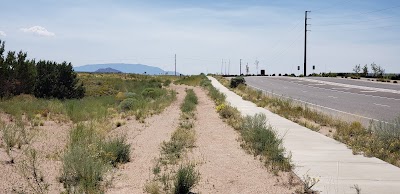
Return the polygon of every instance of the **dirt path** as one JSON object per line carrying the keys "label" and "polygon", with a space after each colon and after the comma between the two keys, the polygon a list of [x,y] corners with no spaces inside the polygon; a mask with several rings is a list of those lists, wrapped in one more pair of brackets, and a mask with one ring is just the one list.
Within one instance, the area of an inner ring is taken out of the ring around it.
{"label": "dirt path", "polygon": [[170,138],[172,132],[177,128],[180,114],[180,106],[185,96],[185,86],[170,86],[178,92],[176,101],[172,103],[169,107],[160,114],[147,119],[146,120],[146,127],[136,122],[132,122],[118,129],[122,134],[126,134],[127,138],[127,142],[131,144],[131,158],[129,163],[122,165],[116,174],[111,187],[107,191],[107,193],[144,193],[144,186],[152,173],[153,162],[154,158],[158,157],[160,152],[159,150],[161,142],[166,141]]}
{"label": "dirt path", "polygon": [[292,187],[288,184],[289,173],[283,173],[279,176],[275,176],[264,167],[261,161],[255,159],[252,155],[248,154],[240,147],[240,143],[237,140],[239,136],[235,130],[222,121],[215,109],[214,103],[209,99],[204,90],[196,87],[195,92],[199,99],[199,104],[197,107],[197,120],[195,124],[195,128],[197,136],[197,147],[193,151],[190,157],[192,161],[196,161],[201,163],[195,168],[201,173],[201,179],[199,185],[193,190],[197,193],[294,193],[296,187]]}

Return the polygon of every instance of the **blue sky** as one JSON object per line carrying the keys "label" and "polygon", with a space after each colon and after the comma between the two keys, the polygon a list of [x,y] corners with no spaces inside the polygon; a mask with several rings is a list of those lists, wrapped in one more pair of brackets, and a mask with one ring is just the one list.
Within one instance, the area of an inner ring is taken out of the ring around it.
{"label": "blue sky", "polygon": [[77,1],[55,0],[1,0],[0,25],[0,39],[6,40],[6,49],[27,51],[30,58],[72,62],[74,66],[102,63],[140,63],[160,67],[166,70],[173,70],[174,54],[177,53],[178,71],[186,74],[211,73],[221,72],[222,58],[225,62],[222,71],[234,74],[239,73],[239,60],[243,59],[243,69],[248,62],[251,73],[255,73],[255,60],[260,61],[258,70],[265,69],[270,73],[298,73],[297,66],[303,66],[304,10],[311,10],[308,45],[308,72],[312,73],[311,66],[316,65],[316,72],[350,72],[355,64],[370,64],[374,62],[380,65],[388,72],[400,73],[400,2],[392,0],[334,0],[330,1],[312,0],[282,0],[268,1],[244,0],[201,1],[187,0],[183,1],[171,0],[126,1],[86,0]]}

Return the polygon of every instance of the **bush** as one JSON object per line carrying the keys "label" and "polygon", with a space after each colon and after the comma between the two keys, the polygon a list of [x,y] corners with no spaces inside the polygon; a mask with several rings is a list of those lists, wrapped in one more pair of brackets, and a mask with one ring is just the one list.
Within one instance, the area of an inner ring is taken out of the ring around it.
{"label": "bush", "polygon": [[198,99],[193,90],[191,89],[190,89],[186,91],[187,93],[187,94],[182,105],[181,106],[181,111],[185,113],[191,112],[195,110],[197,103],[198,105]]}
{"label": "bush", "polygon": [[150,98],[155,99],[165,94],[165,93],[162,89],[158,88],[147,88],[142,91],[142,96],[146,98]]}
{"label": "bush", "polygon": [[221,104],[225,101],[226,97],[226,95],[220,92],[214,87],[211,85],[208,87],[209,95],[214,101],[217,105]]}
{"label": "bush", "polygon": [[137,102],[137,100],[132,98],[128,98],[124,100],[119,104],[119,109],[122,111],[126,111],[133,110],[134,107]]}
{"label": "bush", "polygon": [[200,175],[199,172],[195,171],[194,167],[196,167],[192,164],[185,166],[183,166],[181,165],[176,174],[174,186],[175,186],[174,191],[175,194],[189,194],[190,190],[198,183],[200,179]]}
{"label": "bush", "polygon": [[235,88],[241,84],[245,84],[245,79],[242,77],[234,77],[236,78],[232,78],[230,83],[230,87],[232,88]]}
{"label": "bush", "polygon": [[124,137],[120,137],[104,143],[103,142],[102,149],[103,151],[101,157],[102,158],[104,162],[109,163],[115,167],[118,163],[125,163],[129,162],[130,158],[130,144],[126,144],[126,138]]}
{"label": "bush", "polygon": [[265,162],[267,166],[274,170],[282,170],[287,171],[291,170],[290,159],[284,156],[285,150],[282,145],[282,140],[278,138],[276,133],[270,126],[266,127],[266,119],[265,115],[261,114],[257,114],[254,116],[247,116],[242,124],[240,132],[245,143],[246,147],[252,151],[254,155],[260,155],[266,157]]}
{"label": "bush", "polygon": [[100,193],[99,185],[103,175],[106,171],[106,167],[103,162],[103,161],[93,155],[93,154],[86,145],[80,144],[71,147],[64,153],[63,161],[62,174],[60,179],[66,189],[68,193]]}
{"label": "bush", "polygon": [[163,86],[167,87],[171,84],[171,80],[169,79],[165,80],[165,82],[163,84]]}
{"label": "bush", "polygon": [[104,138],[98,131],[96,131],[92,125],[88,126],[83,124],[79,124],[70,131],[68,147],[62,158],[62,170],[60,180],[64,185],[68,193],[102,193],[101,182],[106,171],[113,165],[115,166],[118,163],[123,163],[129,161],[130,145],[126,144],[125,138],[118,138],[105,143]]}

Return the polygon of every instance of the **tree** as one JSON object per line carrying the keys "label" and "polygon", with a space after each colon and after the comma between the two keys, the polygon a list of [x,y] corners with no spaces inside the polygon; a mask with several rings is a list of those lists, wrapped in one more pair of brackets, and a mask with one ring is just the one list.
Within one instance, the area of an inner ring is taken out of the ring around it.
{"label": "tree", "polygon": [[374,77],[377,77],[382,78],[385,71],[386,70],[381,67],[381,66],[374,64],[376,63],[372,63],[371,66],[371,68],[374,74]]}
{"label": "tree", "polygon": [[360,63],[359,65],[356,65],[353,69],[353,71],[357,74],[355,75],[359,76],[359,72],[361,71]]}
{"label": "tree", "polygon": [[5,84],[8,78],[7,76],[9,69],[5,62],[4,54],[5,48],[5,42],[0,40],[0,98],[2,98],[6,95],[6,91]]}
{"label": "tree", "polygon": [[27,53],[23,53],[21,50],[17,55],[17,58],[16,63],[14,67],[13,77],[15,81],[14,83],[15,85],[15,90],[14,95],[18,95],[23,93],[26,94],[30,94],[33,92],[34,88],[36,73],[35,61],[33,60],[27,60]]}
{"label": "tree", "polygon": [[37,73],[35,84],[34,94],[36,97],[43,98],[49,98],[54,96],[57,85],[56,64],[56,63],[48,61],[44,61],[40,60],[36,65]]}
{"label": "tree", "polygon": [[57,94],[53,97],[56,97],[60,99],[65,98],[71,99],[69,98],[80,98],[84,97],[84,91],[83,84],[79,84],[78,82],[77,75],[74,71],[71,63],[63,62],[62,64],[58,64],[57,67],[57,73],[58,81],[57,85],[58,91],[55,93]]}
{"label": "tree", "polygon": [[54,62],[48,61],[39,61],[37,64],[37,74],[35,88],[34,93],[36,97],[45,98],[72,99],[70,98],[83,98],[85,93],[85,89],[82,83],[79,83],[77,76],[72,67],[71,63],[64,62],[60,64]]}
{"label": "tree", "polygon": [[362,70],[363,70],[363,73],[364,77],[368,76],[368,66],[369,65],[365,64]]}

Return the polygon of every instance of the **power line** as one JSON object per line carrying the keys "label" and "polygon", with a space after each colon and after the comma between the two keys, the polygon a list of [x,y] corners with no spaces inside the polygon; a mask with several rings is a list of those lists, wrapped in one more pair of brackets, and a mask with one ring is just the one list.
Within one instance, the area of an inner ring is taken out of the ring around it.
{"label": "power line", "polygon": [[[284,52],[283,50],[287,49],[285,48],[281,49],[272,49],[271,53],[273,54],[269,56],[273,56],[269,58],[271,59],[269,60],[274,60],[278,54],[279,56],[280,54],[280,53]],[[298,34],[295,39],[296,40],[297,40],[299,35],[301,35],[301,33],[300,33],[303,29],[301,28],[299,29],[298,29],[296,33]],[[301,22],[297,24],[297,25],[301,23]],[[290,44],[293,44],[293,40],[292,43]]]}
{"label": "power line", "polygon": [[333,26],[344,25],[348,25],[362,23],[374,21],[386,19],[397,17],[398,16],[388,16],[390,17],[377,18],[368,20],[358,21],[346,23],[333,23],[329,24],[313,25],[314,26]]}
{"label": "power line", "polygon": [[313,30],[316,31],[339,31],[343,32],[352,31],[360,31],[374,29],[381,29],[393,27],[399,27],[400,25],[400,24],[396,24],[394,25],[379,26],[377,27],[364,28],[356,29],[346,29],[348,30],[344,29],[345,30],[341,29],[333,30],[332,29],[318,30]]}
{"label": "power line", "polygon": [[329,9],[335,7],[336,7],[341,4],[343,3],[343,4],[352,1],[350,0],[342,0],[344,1],[340,1],[329,6],[321,8],[314,10],[311,11],[316,12],[323,10]]}
{"label": "power line", "polygon": [[[285,34],[285,36],[290,34],[290,33],[294,31],[294,29],[295,29],[301,24],[303,20],[302,19],[297,22],[295,24],[288,32],[289,33]],[[281,36],[279,40],[278,38],[278,41],[275,42],[271,48],[272,50],[273,51],[278,44],[282,42],[280,41],[282,41],[284,36]]]}
{"label": "power line", "polygon": [[278,55],[274,55],[276,56],[270,59],[272,60],[268,61],[269,64],[275,63],[279,57],[283,56],[294,44],[295,43],[300,40],[302,39],[299,39],[302,35],[300,32],[297,37],[286,47],[284,48],[286,49],[281,50],[281,51]]}
{"label": "power line", "polygon": [[339,18],[353,17],[356,16],[363,15],[367,14],[380,12],[385,11],[392,9],[399,8],[400,6],[400,5],[395,5],[397,6],[388,7],[380,9],[372,10],[373,11],[362,12],[354,14],[344,15],[345,16],[330,17],[328,17],[332,19]]}

